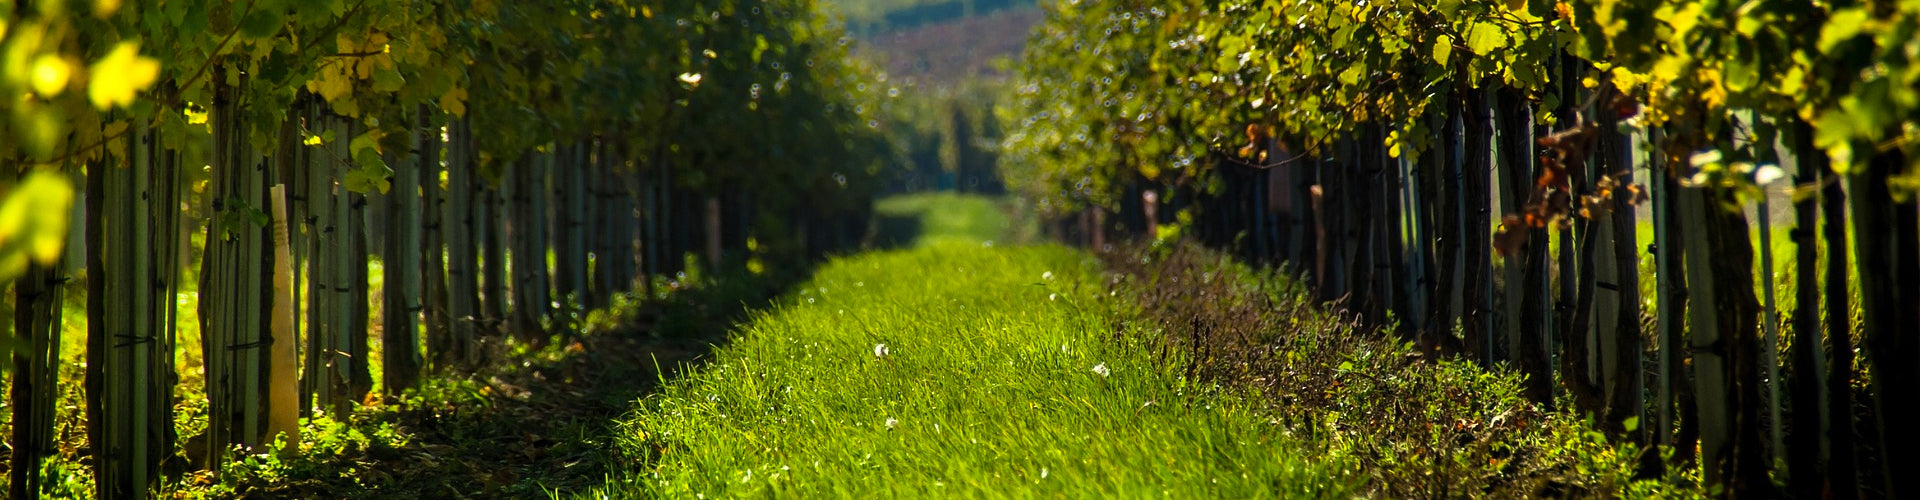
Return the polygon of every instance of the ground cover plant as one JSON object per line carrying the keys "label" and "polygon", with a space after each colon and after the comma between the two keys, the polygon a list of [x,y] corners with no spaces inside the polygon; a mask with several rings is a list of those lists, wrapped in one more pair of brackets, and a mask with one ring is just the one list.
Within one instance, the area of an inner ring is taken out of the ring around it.
{"label": "ground cover plant", "polygon": [[1613,443],[1578,414],[1545,410],[1524,398],[1517,373],[1503,367],[1489,371],[1465,360],[1433,358],[1386,329],[1366,328],[1355,315],[1318,303],[1304,284],[1283,269],[1256,270],[1233,260],[1229,255],[1184,243],[1152,248],[1138,247],[1102,254],[1116,291],[1138,303],[1141,326],[1154,330],[1165,360],[1197,383],[1214,383],[1255,392],[1261,408],[1319,449],[1353,465],[1345,473],[1364,479],[1360,491],[1379,497],[1546,497],[1699,496],[1698,479],[1680,470],[1640,469],[1653,455],[1671,451]]}
{"label": "ground cover plant", "polygon": [[428,378],[421,387],[400,397],[377,398],[347,414],[303,420],[303,452],[292,456],[254,455],[226,463],[219,477],[208,471],[192,473],[172,497],[186,498],[520,498],[581,489],[598,483],[613,464],[614,418],[625,412],[635,395],[656,389],[657,382],[706,355],[748,308],[762,306],[782,284],[798,275],[764,277],[735,271],[662,285],[663,296],[649,302],[623,296],[609,307],[589,314],[580,333],[539,343],[510,342],[491,350],[486,367],[466,376]]}
{"label": "ground cover plant", "polygon": [[1101,265],[1086,254],[1058,247],[1006,248],[946,241],[914,249],[865,254],[835,261],[735,334],[710,362],[643,400],[621,426],[625,472],[585,498],[666,496],[899,497],[954,496],[1107,498],[1146,495],[1233,498],[1348,496],[1353,493],[1341,459],[1310,453],[1252,402],[1184,378],[1178,367],[1152,355],[1146,331],[1118,327],[1119,313],[1131,309],[1103,285]]}

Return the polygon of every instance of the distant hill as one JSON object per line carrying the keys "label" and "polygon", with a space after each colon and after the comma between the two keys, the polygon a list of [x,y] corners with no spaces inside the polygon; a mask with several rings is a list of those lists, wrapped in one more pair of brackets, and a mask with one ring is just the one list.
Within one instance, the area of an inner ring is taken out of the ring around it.
{"label": "distant hill", "polygon": [[1024,48],[1029,33],[1044,17],[1039,8],[1029,5],[873,35],[864,36],[859,50],[884,63],[887,72],[895,78],[929,86],[950,86],[972,76],[997,77],[1000,73],[992,67],[992,61],[1001,57],[1018,58]]}
{"label": "distant hill", "polygon": [[834,9],[844,15],[850,32],[858,36],[866,37],[998,12],[1004,10],[1035,7],[1037,0],[828,0]]}

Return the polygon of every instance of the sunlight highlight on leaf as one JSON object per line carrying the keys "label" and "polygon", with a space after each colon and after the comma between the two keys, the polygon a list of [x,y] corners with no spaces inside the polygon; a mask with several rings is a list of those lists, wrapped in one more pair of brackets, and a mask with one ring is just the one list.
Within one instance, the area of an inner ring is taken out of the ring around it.
{"label": "sunlight highlight on leaf", "polygon": [[159,77],[160,63],[154,58],[138,55],[138,42],[121,42],[109,54],[90,68],[89,98],[95,107],[103,110],[116,106],[130,106],[138,92],[151,86]]}
{"label": "sunlight highlight on leaf", "polygon": [[35,92],[44,97],[51,97],[59,95],[65,88],[71,75],[71,69],[64,59],[55,54],[43,54],[34,61],[32,73],[32,85]]}
{"label": "sunlight highlight on leaf", "polygon": [[[29,175],[0,201],[0,260],[13,261],[21,253],[39,263],[51,263],[61,256],[67,234],[68,215],[71,211],[75,195],[73,189],[61,175],[44,171],[37,171]],[[0,270],[0,275],[11,276],[18,272],[14,269]]]}

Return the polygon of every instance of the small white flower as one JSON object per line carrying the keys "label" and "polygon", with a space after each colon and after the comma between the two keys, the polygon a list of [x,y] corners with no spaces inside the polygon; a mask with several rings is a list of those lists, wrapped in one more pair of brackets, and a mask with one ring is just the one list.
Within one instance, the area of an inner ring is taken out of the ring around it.
{"label": "small white flower", "polygon": [[1094,366],[1092,369],[1093,372],[1103,377],[1108,377],[1110,374],[1110,370],[1103,362]]}
{"label": "small white flower", "polygon": [[1042,279],[1046,281],[1051,281],[1055,275],[1049,271],[1043,273]]}
{"label": "small white flower", "polygon": [[892,429],[896,427],[898,423],[897,419],[891,418],[885,420],[884,424],[888,429]]}
{"label": "small white flower", "polygon": [[875,356],[883,358],[890,354],[890,349],[883,343],[874,345],[873,352]]}
{"label": "small white flower", "polygon": [[1049,472],[1048,468],[1043,467],[1040,472],[1040,476],[1043,480],[1049,476]]}
{"label": "small white flower", "polygon": [[1056,301],[1057,299],[1057,294],[1049,294],[1049,300],[1052,301]]}

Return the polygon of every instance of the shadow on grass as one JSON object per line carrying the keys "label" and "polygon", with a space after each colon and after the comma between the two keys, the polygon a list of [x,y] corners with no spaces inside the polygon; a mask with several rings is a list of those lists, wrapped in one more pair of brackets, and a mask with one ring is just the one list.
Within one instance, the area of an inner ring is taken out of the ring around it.
{"label": "shadow on grass", "polygon": [[474,374],[460,377],[430,376],[424,387],[395,401],[359,408],[344,422],[312,422],[304,429],[306,442],[312,446],[304,456],[287,459],[256,458],[236,461],[217,482],[204,475],[188,481],[184,496],[228,498],[526,498],[603,483],[618,450],[614,443],[615,421],[639,400],[685,369],[699,365],[748,311],[763,307],[783,289],[806,276],[771,279],[740,273],[669,293],[667,298],[597,313],[613,315],[589,321],[616,325],[572,337],[570,341],[540,348],[511,343],[496,347],[491,362]]}
{"label": "shadow on grass", "polygon": [[872,246],[878,249],[891,249],[908,247],[917,244],[924,231],[923,217],[919,214],[902,215],[892,215],[876,213],[873,218],[874,230],[874,236],[872,240]]}

